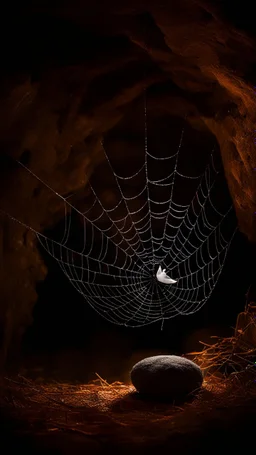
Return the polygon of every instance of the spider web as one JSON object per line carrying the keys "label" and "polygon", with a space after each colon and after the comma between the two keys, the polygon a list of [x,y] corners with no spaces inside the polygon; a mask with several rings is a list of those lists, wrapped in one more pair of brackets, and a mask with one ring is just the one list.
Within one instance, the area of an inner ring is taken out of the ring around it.
{"label": "spider web", "polygon": [[[215,167],[213,153],[203,173],[197,177],[186,175],[180,172],[179,161],[184,135],[183,128],[177,150],[173,155],[156,156],[148,151],[147,116],[147,107],[145,103],[145,141],[143,162],[134,172],[124,176],[117,172],[102,143],[106,173],[111,177],[111,186],[116,189],[109,199],[103,196],[95,184],[89,183],[85,211],[77,208],[70,201],[70,196],[66,198],[57,193],[22,163],[18,163],[51,191],[63,202],[65,211],[65,225],[62,239],[54,240],[41,233],[34,231],[41,245],[58,263],[64,273],[74,287],[99,314],[113,323],[133,327],[140,326],[182,315],[193,314],[201,308],[211,295],[223,268],[228,250],[236,230],[224,236],[225,224],[230,225],[229,215],[232,211],[232,206],[225,212],[220,211],[213,200],[212,196],[219,172]],[[176,202],[180,199],[175,197],[175,188],[180,188],[191,183],[196,184],[195,196],[187,204]],[[162,284],[155,278],[159,265],[166,270],[169,276],[178,282],[171,285]],[[82,235],[76,234],[75,248],[72,242],[72,225],[77,222],[79,217]],[[99,179],[96,173],[96,184]]]}

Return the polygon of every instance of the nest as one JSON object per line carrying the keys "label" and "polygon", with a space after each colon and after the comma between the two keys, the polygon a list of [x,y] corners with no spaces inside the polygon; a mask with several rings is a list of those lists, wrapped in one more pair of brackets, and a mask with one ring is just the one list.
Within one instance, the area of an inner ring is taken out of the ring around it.
{"label": "nest", "polygon": [[[219,414],[220,409],[240,408],[253,401],[255,406],[256,395],[255,386],[251,387],[253,380],[244,369],[244,378],[242,372],[232,374],[224,379],[211,373],[205,376],[203,387],[194,400],[181,405],[159,402],[141,400],[132,385],[127,385],[117,382],[109,384],[100,377],[91,383],[78,385],[57,383],[51,383],[38,385],[24,377],[12,378],[5,378],[3,385],[2,404],[12,410],[12,415],[28,422],[31,429],[39,429],[46,432],[63,431],[79,434],[99,441],[105,438],[114,439],[121,443],[133,442],[140,443],[142,436],[148,440],[159,440],[169,432],[179,432],[196,431],[209,417],[209,422],[215,416]],[[228,339],[217,342],[214,349],[220,348],[220,353],[215,355],[219,366],[221,354],[228,351]],[[203,351],[201,359],[205,360],[205,356],[214,350],[212,346]],[[222,413],[223,419],[227,419],[226,413]],[[197,360],[201,357],[198,353]]]}
{"label": "nest", "polygon": [[[142,430],[144,435],[149,438],[153,438],[165,429],[186,428],[188,422],[193,421],[193,417],[202,409],[212,408],[213,404],[217,406],[224,401],[230,401],[230,385],[228,381],[224,382],[212,377],[210,381],[205,380],[204,387],[193,401],[179,406],[174,403],[157,402],[141,400],[132,385],[127,385],[117,382],[110,384],[100,378],[88,384],[78,385],[55,383],[43,384],[39,386],[25,378],[20,377],[16,378],[4,378],[4,393],[2,399],[2,404],[8,405],[17,416],[21,416],[32,426],[38,427],[39,423],[46,431],[53,431],[58,429],[70,431],[97,438],[104,434],[126,441],[136,438],[136,434]],[[141,433],[137,438],[141,439]]]}
{"label": "nest", "polygon": [[137,447],[147,440],[149,444],[163,440],[167,435],[174,434],[186,435],[197,431],[208,423],[210,427],[214,418],[222,426],[229,424],[238,412],[248,413],[249,408],[253,411],[256,401],[256,369],[255,365],[256,353],[256,348],[251,347],[245,348],[245,344],[241,344],[241,333],[238,328],[233,338],[215,338],[214,344],[208,345],[203,342],[203,351],[191,353],[187,356],[193,359],[205,372],[203,386],[194,399],[183,404],[148,401],[142,400],[131,385],[118,382],[108,383],[98,375],[96,380],[88,384],[45,383],[39,384],[21,376],[5,378],[2,383],[1,405],[11,413],[12,418],[21,419],[28,423],[30,430],[51,433],[61,431],[78,434],[82,436],[105,444],[107,440],[115,440],[116,444],[128,444],[135,443]]}

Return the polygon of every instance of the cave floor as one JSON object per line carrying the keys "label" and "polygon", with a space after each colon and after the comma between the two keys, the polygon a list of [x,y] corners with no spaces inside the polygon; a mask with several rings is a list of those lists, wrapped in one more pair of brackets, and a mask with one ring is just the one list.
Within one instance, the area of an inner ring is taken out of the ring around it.
{"label": "cave floor", "polygon": [[135,454],[160,452],[166,453],[177,449],[181,454],[194,453],[215,453],[220,449],[228,453],[239,448],[245,450],[251,446],[256,415],[256,383],[246,388],[229,380],[213,377],[206,378],[202,389],[195,399],[181,405],[171,403],[147,401],[140,399],[132,386],[119,383],[108,384],[101,378],[89,384],[37,383],[22,377],[3,379],[1,389],[1,407],[0,432],[2,444],[1,454],[14,453],[18,450],[28,454],[63,454],[100,453]]}

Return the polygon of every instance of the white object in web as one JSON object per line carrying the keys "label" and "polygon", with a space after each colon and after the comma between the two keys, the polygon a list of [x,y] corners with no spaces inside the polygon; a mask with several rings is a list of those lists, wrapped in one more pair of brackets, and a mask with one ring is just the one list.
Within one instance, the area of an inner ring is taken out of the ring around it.
{"label": "white object in web", "polygon": [[156,276],[157,280],[162,283],[168,284],[172,284],[177,283],[177,280],[174,280],[169,277],[165,272],[166,272],[166,269],[163,269],[163,271],[160,265],[159,267]]}

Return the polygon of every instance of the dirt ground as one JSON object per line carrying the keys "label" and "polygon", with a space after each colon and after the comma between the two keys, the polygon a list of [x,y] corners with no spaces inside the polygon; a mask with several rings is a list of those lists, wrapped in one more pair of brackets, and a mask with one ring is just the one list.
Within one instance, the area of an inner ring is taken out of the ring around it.
{"label": "dirt ground", "polygon": [[248,387],[233,379],[211,376],[206,378],[202,389],[195,398],[184,404],[147,401],[141,399],[132,386],[120,383],[108,384],[101,378],[89,384],[61,384],[57,383],[39,384],[21,377],[3,379],[1,390],[1,416],[0,421],[1,455],[19,452],[29,454],[50,454],[66,455],[115,453],[120,454],[141,454],[172,453],[177,451],[181,454],[231,452],[238,449],[245,451],[253,446],[256,417],[256,384],[253,380]]}

